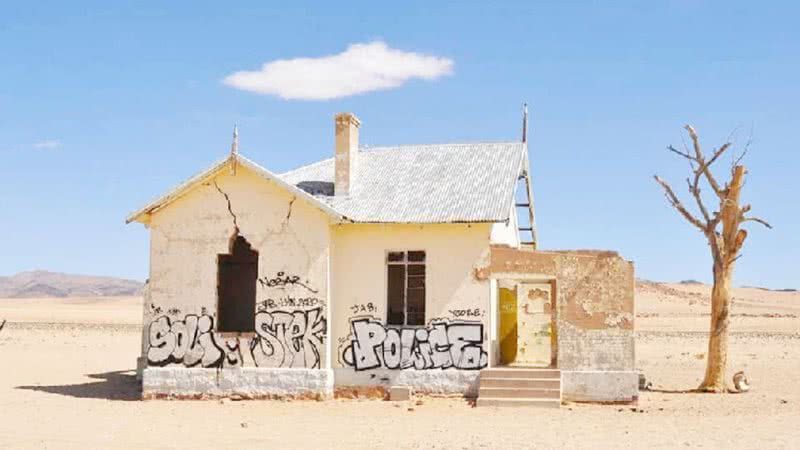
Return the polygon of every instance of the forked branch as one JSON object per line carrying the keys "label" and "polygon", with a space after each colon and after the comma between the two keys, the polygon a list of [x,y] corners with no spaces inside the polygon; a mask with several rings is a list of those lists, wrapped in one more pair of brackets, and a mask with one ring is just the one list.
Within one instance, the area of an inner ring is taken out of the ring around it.
{"label": "forked branch", "polygon": [[673,191],[669,184],[658,176],[654,174],[654,179],[663,187],[666,197],[673,207],[681,213],[686,219],[688,221],[704,233],[706,233],[707,229],[705,224],[691,214],[683,205]]}

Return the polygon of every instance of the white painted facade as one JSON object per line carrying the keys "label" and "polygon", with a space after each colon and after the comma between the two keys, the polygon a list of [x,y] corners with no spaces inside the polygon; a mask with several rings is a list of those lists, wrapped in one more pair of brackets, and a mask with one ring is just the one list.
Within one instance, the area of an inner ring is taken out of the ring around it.
{"label": "white painted facade", "polygon": [[[331,395],[333,387],[402,384],[415,386],[420,391],[473,393],[479,370],[490,361],[490,320],[494,281],[475,277],[475,270],[487,264],[491,242],[518,246],[515,216],[507,223],[440,224],[362,224],[344,223],[305,198],[241,165],[234,170],[230,163],[174,199],[148,213],[146,223],[151,230],[150,275],[145,303],[142,354],[144,395],[219,395],[278,396]],[[217,256],[226,253],[237,230],[258,253],[258,282],[256,288],[256,333],[217,333]],[[386,252],[422,250],[426,251],[426,327],[386,327],[387,293]],[[351,321],[359,320],[375,329],[378,325],[388,333],[386,342],[369,341],[370,348],[359,348],[359,354],[375,354],[379,365],[367,367],[350,357],[359,343]],[[427,338],[436,348],[436,360],[413,360],[409,347],[427,343]],[[397,337],[399,365],[387,361],[387,352],[393,336]]]}

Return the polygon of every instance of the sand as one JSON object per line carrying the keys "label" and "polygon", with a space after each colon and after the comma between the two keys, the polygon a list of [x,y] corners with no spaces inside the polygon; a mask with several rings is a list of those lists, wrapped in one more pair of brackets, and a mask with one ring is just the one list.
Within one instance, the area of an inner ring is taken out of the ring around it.
{"label": "sand", "polygon": [[0,449],[33,448],[74,449],[171,448],[467,448],[800,448],[800,294],[738,288],[733,313],[730,373],[744,369],[753,387],[747,394],[725,395],[671,393],[695,387],[703,374],[708,316],[707,286],[697,285],[641,285],[637,294],[637,364],[656,390],[642,392],[638,406],[566,405],[559,410],[528,408],[474,408],[461,399],[425,399],[409,402],[338,400],[325,402],[303,401],[141,401],[133,370],[140,342],[141,298],[50,299],[0,299],[0,319],[9,320],[0,333]]}

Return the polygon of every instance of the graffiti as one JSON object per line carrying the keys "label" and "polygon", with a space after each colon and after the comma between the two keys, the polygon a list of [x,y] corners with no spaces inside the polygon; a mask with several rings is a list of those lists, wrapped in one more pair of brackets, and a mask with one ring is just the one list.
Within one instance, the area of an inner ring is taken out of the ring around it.
{"label": "graffiti", "polygon": [[147,355],[148,363],[155,366],[163,366],[173,363],[181,363],[188,367],[199,366],[204,367],[222,367],[226,352],[217,344],[213,335],[213,317],[204,314],[200,316],[187,314],[183,320],[172,321],[166,316],[160,316],[149,325],[149,347]]}
{"label": "graffiti", "polygon": [[225,341],[225,346],[227,350],[223,362],[223,367],[226,368],[234,367],[238,367],[242,366],[242,358],[238,339],[233,339]]}
{"label": "graffiti", "polygon": [[480,308],[475,308],[471,309],[465,309],[449,310],[449,313],[453,316],[457,318],[466,317],[482,317],[483,313]]}
{"label": "graffiti", "polygon": [[487,367],[488,355],[482,349],[483,335],[483,324],[479,322],[459,321],[449,321],[445,319],[435,319],[425,328],[394,328],[384,326],[379,320],[369,317],[351,319],[351,339],[342,352],[342,362],[358,371],[382,368],[393,369],[449,369],[475,370]]}
{"label": "graffiti", "polygon": [[267,310],[281,308],[312,308],[320,305],[320,299],[316,297],[303,297],[283,296],[285,297],[273,298],[269,298],[259,303],[259,310]]}
{"label": "graffiti", "polygon": [[368,313],[373,313],[378,311],[378,308],[371,302],[364,304],[356,304],[351,306],[350,308],[353,314]]}
{"label": "graffiti", "polygon": [[260,311],[255,315],[256,335],[250,342],[250,349],[255,365],[259,367],[289,367],[320,368],[320,351],[323,347],[327,325],[320,306],[306,311]]}
{"label": "graffiti", "polygon": [[284,288],[289,285],[297,285],[302,287],[315,294],[319,292],[319,291],[312,288],[308,285],[308,279],[305,283],[300,281],[300,277],[296,275],[287,275],[284,271],[279,271],[274,278],[264,277],[259,278],[258,281],[263,288],[272,288],[276,287],[280,288]]}

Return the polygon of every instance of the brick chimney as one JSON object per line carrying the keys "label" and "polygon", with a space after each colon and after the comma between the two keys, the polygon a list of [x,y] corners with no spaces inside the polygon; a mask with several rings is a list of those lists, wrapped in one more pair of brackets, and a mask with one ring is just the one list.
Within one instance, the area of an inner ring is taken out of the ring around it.
{"label": "brick chimney", "polygon": [[335,116],[335,178],[334,193],[336,196],[343,195],[348,195],[353,184],[358,156],[359,150],[359,133],[360,121],[353,113],[340,113]]}

